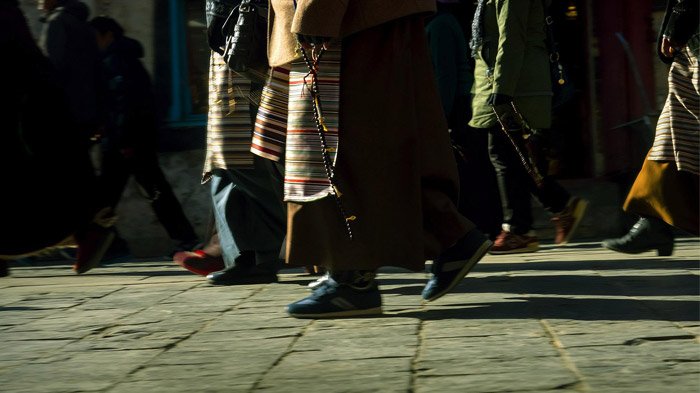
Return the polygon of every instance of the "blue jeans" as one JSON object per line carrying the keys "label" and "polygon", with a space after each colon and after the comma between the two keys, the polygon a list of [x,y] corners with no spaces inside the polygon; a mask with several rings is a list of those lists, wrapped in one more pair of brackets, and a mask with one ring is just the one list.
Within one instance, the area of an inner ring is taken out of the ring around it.
{"label": "blue jeans", "polygon": [[211,189],[216,227],[223,253],[224,262],[227,267],[234,266],[236,258],[244,252],[254,252],[256,265],[261,268],[277,271],[281,265],[280,252],[286,233],[286,213],[282,199],[283,187],[283,179],[280,171],[274,162],[255,156],[253,169],[214,169],[211,184]]}

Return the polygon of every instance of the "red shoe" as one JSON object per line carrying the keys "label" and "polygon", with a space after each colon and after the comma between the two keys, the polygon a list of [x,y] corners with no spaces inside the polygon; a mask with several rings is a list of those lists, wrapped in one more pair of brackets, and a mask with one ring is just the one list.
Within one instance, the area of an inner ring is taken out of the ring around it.
{"label": "red shoe", "polygon": [[212,256],[207,254],[202,250],[196,250],[194,251],[184,251],[178,252],[174,255],[173,259],[175,263],[195,274],[206,276],[211,273],[225,269],[225,266],[222,256]]}

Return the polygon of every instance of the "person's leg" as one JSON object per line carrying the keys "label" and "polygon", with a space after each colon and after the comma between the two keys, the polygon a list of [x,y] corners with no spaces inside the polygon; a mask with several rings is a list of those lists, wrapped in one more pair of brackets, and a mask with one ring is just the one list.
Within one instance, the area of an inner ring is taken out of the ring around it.
{"label": "person's leg", "polygon": [[[421,32],[417,24],[413,24],[407,29],[414,38],[415,45],[411,45],[413,59],[412,70],[417,73],[414,77],[417,81],[414,85],[415,109],[420,127],[435,127],[439,133],[432,136],[426,133],[419,133],[420,146],[429,146],[421,149],[424,174],[422,181],[422,201],[424,217],[424,230],[435,239],[441,250],[433,259],[431,270],[432,274],[422,292],[422,298],[426,301],[436,301],[457,286],[483,257],[492,246],[492,242],[475,226],[470,217],[461,215],[457,208],[459,191],[474,192],[463,187],[456,190],[454,194],[444,185],[437,186],[434,182],[436,172],[441,171],[458,175],[456,166],[452,160],[449,166],[441,163],[434,156],[446,154],[449,158],[450,141],[435,101],[430,100],[430,96],[438,96],[433,78],[421,78],[421,74],[430,74],[430,58],[425,41],[420,40]],[[425,138],[445,138],[433,144],[426,143]]]}
{"label": "person's leg", "polygon": [[102,156],[100,170],[100,175],[96,183],[96,206],[91,222],[75,232],[75,238],[78,246],[76,257],[76,262],[73,266],[73,270],[80,275],[99,265],[117,235],[114,225],[116,219],[115,210],[131,173],[131,167],[120,152],[113,149],[102,150]]}
{"label": "person's leg", "polygon": [[130,162],[124,159],[120,152],[112,150],[103,150],[102,155],[100,173],[98,181],[99,195],[102,205],[107,206],[114,210],[118,204],[128,180],[131,175],[131,169]]}
{"label": "person's leg", "polygon": [[[489,135],[489,151],[492,163],[495,169],[502,203],[504,221],[510,228],[510,232],[521,235],[527,233],[532,227],[533,221],[530,196],[531,188],[529,183],[532,182],[520,159],[510,141],[504,134],[499,125],[488,129]],[[517,142],[521,135],[512,135],[513,140]],[[525,152],[524,147],[520,143],[521,151]]]}
{"label": "person's leg", "polygon": [[336,172],[346,209],[358,218],[352,224],[354,239],[349,240],[333,197],[306,203],[289,203],[290,240],[287,245],[288,263],[304,263],[309,260],[320,261],[329,268],[330,278],[316,288],[312,295],[288,306],[287,311],[295,317],[327,317],[374,314],[381,311],[381,296],[372,277],[377,268],[384,265],[395,265],[414,270],[424,270],[426,258],[437,258],[427,300],[434,300],[458,283],[481,257],[490,244],[486,238],[476,249],[467,248],[462,240],[478,232],[471,222],[458,213],[456,203],[458,194],[457,173],[449,142],[449,136],[433,79],[421,17],[407,17],[354,34],[343,41],[340,110],[340,141]]}
{"label": "person's leg", "polygon": [[175,263],[195,274],[206,276],[214,272],[219,271],[225,268],[220,244],[218,234],[214,233],[206,244],[201,249],[190,251],[181,251],[174,254],[173,259]]}
{"label": "person's leg", "polygon": [[[531,208],[531,188],[530,183],[534,183],[527,171],[524,167],[510,140],[504,133],[500,126],[496,125],[488,130],[489,134],[489,151],[493,165],[495,169],[501,198],[503,213],[503,229],[496,239],[494,246],[490,252],[495,254],[504,253],[516,253],[536,251],[539,247],[539,242],[531,231],[533,220]],[[521,135],[512,135],[512,140],[517,142],[522,140]],[[523,145],[519,143],[522,152],[526,152]]]}
{"label": "person's leg", "polygon": [[655,250],[659,256],[671,256],[674,246],[674,237],[673,228],[662,220],[656,217],[650,216],[641,216],[628,233],[619,238],[611,239],[607,239],[602,242],[602,246],[613,251],[630,254],[635,254]]}
{"label": "person's leg", "polygon": [[170,238],[178,241],[178,250],[192,250],[198,243],[198,238],[191,224],[187,218],[179,202],[159,165],[156,153],[145,153],[134,158],[132,163],[135,179],[144,195],[150,202],[156,216],[166,230]]}
{"label": "person's leg", "polygon": [[540,172],[543,176],[543,181],[541,185],[537,186],[534,181],[529,181],[528,184],[531,192],[547,211],[554,214],[563,211],[566,207],[572,195],[565,189],[553,178],[547,174],[547,164],[545,159],[543,157],[544,162],[540,162],[538,166]]}
{"label": "person's leg", "polygon": [[463,130],[455,130],[451,133],[454,143],[458,146],[455,154],[458,164],[460,179],[460,190],[459,209],[460,213],[471,220],[482,232],[487,233],[492,240],[500,233],[503,220],[503,210],[495,170],[489,156],[488,140],[489,136],[487,129],[477,129],[465,126]]}
{"label": "person's leg", "polygon": [[544,150],[549,143],[548,130],[540,130],[529,138],[529,148],[536,159],[539,172],[543,177],[543,181],[539,186],[533,181],[529,182],[531,192],[548,212],[552,213],[551,220],[555,228],[555,244],[565,244],[571,239],[584,215],[589,202],[579,197],[574,197],[556,181],[553,177],[548,175],[549,163]]}
{"label": "person's leg", "polygon": [[287,309],[289,315],[298,318],[331,318],[378,314],[382,314],[382,304],[380,291],[376,279],[376,271],[370,270],[345,270],[330,272],[327,278],[313,288],[312,295],[289,305]]}
{"label": "person's leg", "polygon": [[281,185],[280,179],[275,177],[274,168],[268,160],[256,156],[253,169],[222,170],[218,169],[213,172],[212,185],[212,197],[217,230],[226,267],[223,271],[210,274],[206,277],[214,284],[233,284],[247,282],[259,275],[262,282],[276,281],[276,273],[281,263],[279,255],[285,232],[285,217],[283,205],[279,198]]}
{"label": "person's leg", "polygon": [[604,240],[602,245],[607,248],[619,252],[633,254],[655,250],[659,256],[667,256],[672,254],[674,245],[674,235],[673,226],[695,235],[699,233],[699,186],[698,175],[683,171],[678,171],[675,162],[663,161],[655,161],[646,159],[643,164],[642,168],[630,190],[623,207],[625,211],[640,215],[640,219],[635,224],[627,233],[618,238]]}

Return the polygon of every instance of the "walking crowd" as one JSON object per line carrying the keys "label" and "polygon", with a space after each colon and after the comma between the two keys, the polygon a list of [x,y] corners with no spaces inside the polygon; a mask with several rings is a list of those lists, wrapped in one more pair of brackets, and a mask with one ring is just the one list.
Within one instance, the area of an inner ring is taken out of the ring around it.
{"label": "walking crowd", "polygon": [[[81,274],[97,266],[115,237],[116,208],[129,176],[133,174],[177,248],[173,261],[215,285],[276,283],[278,271],[286,266],[303,267],[320,278],[309,284],[312,294],[287,306],[289,315],[300,318],[349,317],[383,312],[377,272],[384,265],[424,272],[426,261],[432,261],[430,277],[421,294],[426,302],[437,300],[456,286],[486,254],[514,254],[537,251],[540,243],[533,229],[532,196],[550,213],[557,245],[571,241],[589,203],[566,190],[549,172],[544,147],[552,122],[553,86],[565,84],[549,15],[550,0],[478,0],[469,18],[458,12],[460,0],[371,0],[335,2],[320,0],[206,0],[207,39],[210,48],[207,147],[202,180],[210,189],[213,224],[206,244],[202,246],[159,166],[156,151],[157,118],[151,81],[140,60],[144,49],[112,18],[101,16],[88,20],[89,9],[78,0],[43,0],[46,20],[38,46],[33,40],[16,0],[0,0],[0,48],[7,56],[0,69],[4,90],[0,104],[10,125],[2,133],[2,181],[14,189],[1,209],[4,222],[0,260],[18,259],[50,247],[77,246],[75,271]],[[672,254],[675,228],[698,236],[700,119],[698,0],[669,0],[658,43],[660,60],[670,64],[668,97],[657,126],[655,141],[623,207],[641,218],[622,238],[604,240],[603,246],[626,254],[657,250],[660,256]],[[98,169],[89,161],[89,145],[99,144],[103,156]],[[40,178],[26,176],[27,170],[47,173]]]}

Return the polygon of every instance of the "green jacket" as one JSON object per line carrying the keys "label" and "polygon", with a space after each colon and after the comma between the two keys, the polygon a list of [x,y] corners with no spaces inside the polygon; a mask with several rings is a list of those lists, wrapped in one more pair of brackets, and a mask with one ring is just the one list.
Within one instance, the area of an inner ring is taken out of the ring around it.
{"label": "green jacket", "polygon": [[470,126],[478,128],[490,128],[496,123],[496,117],[487,103],[490,93],[496,93],[513,96],[516,105],[532,128],[549,128],[551,124],[551,103],[552,93],[542,0],[486,0],[483,18],[483,44],[476,59],[475,72],[475,82],[472,91],[474,96],[472,104],[473,114]]}

